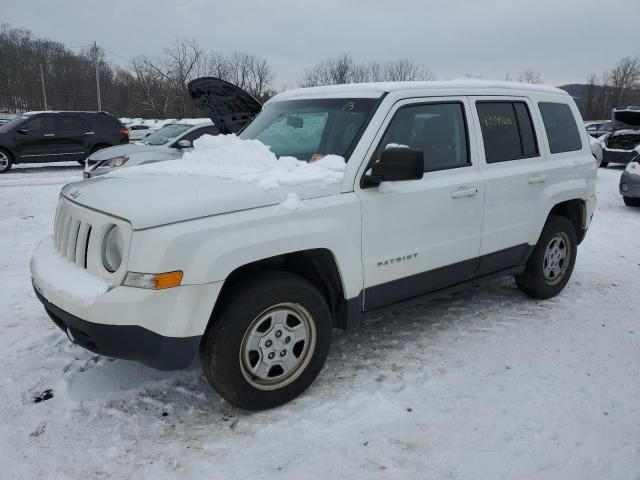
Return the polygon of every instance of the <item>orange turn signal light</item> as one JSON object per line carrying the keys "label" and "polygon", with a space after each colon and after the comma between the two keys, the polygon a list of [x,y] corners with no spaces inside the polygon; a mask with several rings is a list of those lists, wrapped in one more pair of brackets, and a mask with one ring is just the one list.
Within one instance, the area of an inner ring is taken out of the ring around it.
{"label": "orange turn signal light", "polygon": [[183,275],[183,271],[175,271],[153,275],[154,289],[163,289],[175,287],[180,285]]}

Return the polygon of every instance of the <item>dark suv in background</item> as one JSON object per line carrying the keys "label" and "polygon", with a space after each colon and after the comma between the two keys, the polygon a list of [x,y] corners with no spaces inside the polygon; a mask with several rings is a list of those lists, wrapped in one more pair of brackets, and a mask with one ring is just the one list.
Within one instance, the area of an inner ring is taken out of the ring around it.
{"label": "dark suv in background", "polygon": [[105,112],[57,112],[48,111],[44,112],[32,112],[21,115],[0,126],[0,173],[7,172],[14,163],[73,161],[84,162],[85,158],[99,149],[129,142],[129,132],[116,118]]}

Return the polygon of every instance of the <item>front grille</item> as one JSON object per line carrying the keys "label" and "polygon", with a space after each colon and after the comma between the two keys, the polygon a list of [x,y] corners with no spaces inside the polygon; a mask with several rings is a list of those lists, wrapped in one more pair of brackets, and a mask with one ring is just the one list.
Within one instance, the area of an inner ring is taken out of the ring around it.
{"label": "front grille", "polygon": [[64,256],[70,261],[83,268],[87,269],[87,254],[92,228],[90,224],[74,218],[63,208],[59,208],[54,226],[55,246],[59,253]]}

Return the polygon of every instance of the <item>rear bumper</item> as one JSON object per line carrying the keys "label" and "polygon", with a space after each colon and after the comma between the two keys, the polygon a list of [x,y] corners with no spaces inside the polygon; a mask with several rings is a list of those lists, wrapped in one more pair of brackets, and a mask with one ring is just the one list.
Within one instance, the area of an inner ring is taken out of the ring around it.
{"label": "rear bumper", "polygon": [[181,337],[167,337],[135,325],[115,325],[94,323],[86,321],[63,310],[50,302],[34,287],[35,293],[53,322],[69,336],[70,340],[86,349],[98,354],[116,358],[134,360],[156,369],[165,370],[172,370],[184,368],[190,365],[198,352],[201,336]]}

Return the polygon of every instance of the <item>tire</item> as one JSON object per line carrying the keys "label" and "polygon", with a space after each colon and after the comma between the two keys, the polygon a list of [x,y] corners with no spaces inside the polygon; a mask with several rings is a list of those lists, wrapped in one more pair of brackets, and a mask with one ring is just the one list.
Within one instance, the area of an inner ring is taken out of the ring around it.
{"label": "tire", "polygon": [[625,196],[623,196],[623,200],[625,204],[625,205],[635,207],[640,207],[640,198],[631,197]]}
{"label": "tire", "polygon": [[314,285],[299,276],[283,272],[272,271],[253,275],[251,279],[232,288],[212,319],[200,346],[200,359],[204,374],[210,384],[221,396],[234,405],[249,410],[262,410],[276,407],[297,397],[309,387],[322,369],[329,351],[332,332],[332,319],[326,300]]}
{"label": "tire", "polygon": [[577,236],[574,226],[567,218],[553,215],[549,217],[538,241],[526,265],[525,271],[516,277],[516,282],[521,291],[532,297],[543,299],[550,298],[561,292],[566,285],[572,273],[575,263],[577,251]]}
{"label": "tire", "polygon": [[0,174],[8,172],[12,168],[13,162],[13,157],[9,151],[2,149],[0,149]]}
{"label": "tire", "polygon": [[602,161],[600,164],[600,168],[607,168],[607,167],[609,163],[610,162]]}

